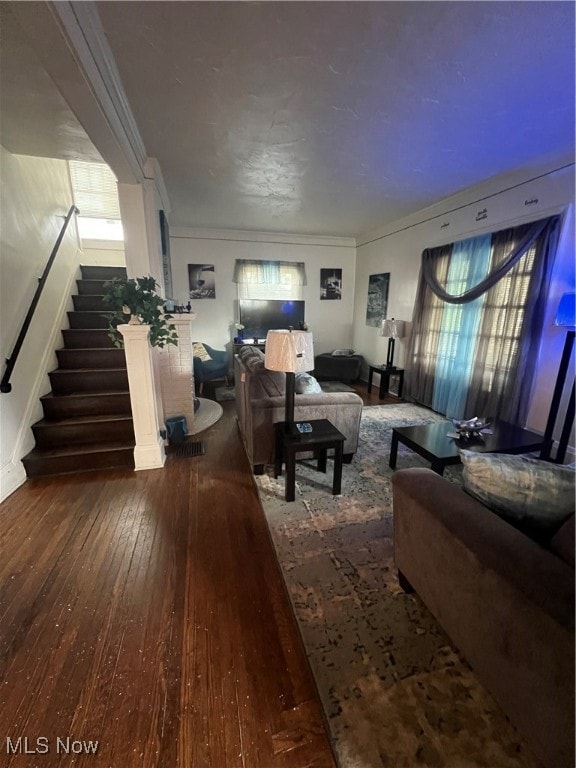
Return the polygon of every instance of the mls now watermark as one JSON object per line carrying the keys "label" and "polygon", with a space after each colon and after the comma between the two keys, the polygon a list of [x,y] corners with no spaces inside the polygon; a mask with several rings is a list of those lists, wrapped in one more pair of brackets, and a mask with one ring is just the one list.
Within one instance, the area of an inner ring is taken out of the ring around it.
{"label": "mls now watermark", "polygon": [[58,754],[94,754],[98,751],[99,741],[92,741],[76,740],[68,736],[51,738],[41,736],[34,738],[20,736],[14,739],[6,736],[6,752],[9,754],[47,754],[51,752]]}

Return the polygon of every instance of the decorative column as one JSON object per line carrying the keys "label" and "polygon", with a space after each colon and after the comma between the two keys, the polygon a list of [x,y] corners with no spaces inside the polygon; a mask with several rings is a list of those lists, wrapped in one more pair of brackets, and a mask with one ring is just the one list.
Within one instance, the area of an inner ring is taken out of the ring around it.
{"label": "decorative column", "polygon": [[191,433],[194,419],[194,385],[192,335],[191,325],[196,316],[195,312],[190,314],[173,315],[171,322],[175,325],[178,336],[178,346],[168,345],[159,350],[162,399],[165,419],[178,416],[186,416],[188,429]]}
{"label": "decorative column", "polygon": [[142,470],[163,467],[166,459],[163,441],[159,433],[158,414],[155,396],[155,387],[150,345],[148,340],[150,326],[131,322],[127,324],[119,325],[117,330],[123,335],[133,420],[136,443],[134,450],[135,470]]}

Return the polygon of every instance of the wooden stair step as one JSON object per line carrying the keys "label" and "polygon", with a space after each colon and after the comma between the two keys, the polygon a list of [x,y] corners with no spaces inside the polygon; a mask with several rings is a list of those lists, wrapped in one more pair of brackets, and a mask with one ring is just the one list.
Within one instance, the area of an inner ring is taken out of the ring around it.
{"label": "wooden stair step", "polygon": [[103,315],[101,311],[67,311],[70,328],[77,329],[107,329],[110,323],[108,318]]}
{"label": "wooden stair step", "polygon": [[86,348],[114,348],[113,342],[108,335],[108,331],[101,329],[64,329],[62,331],[65,348],[69,349]]}
{"label": "wooden stair step", "polygon": [[52,387],[52,391],[56,394],[72,394],[78,392],[120,390],[128,390],[128,377],[126,368],[98,368],[94,369],[77,369],[73,370],[57,369],[48,373]]}
{"label": "wooden stair step", "polygon": [[78,295],[103,295],[105,291],[104,286],[110,280],[106,279],[78,279],[76,280]]}
{"label": "wooden stair step", "polygon": [[28,477],[36,477],[118,467],[134,468],[134,461],[133,457],[134,445],[133,441],[124,444],[119,443],[84,444],[50,449],[43,449],[35,448],[22,459]]}
{"label": "wooden stair step", "polygon": [[106,303],[104,301],[104,296],[99,294],[91,294],[81,295],[77,294],[72,296],[75,311],[102,311],[104,312],[111,311],[111,307]]}
{"label": "wooden stair step", "polygon": [[127,278],[127,272],[126,267],[118,266],[107,266],[85,265],[81,265],[81,274],[83,279],[87,279],[110,280],[114,278]]}
{"label": "wooden stair step", "polygon": [[102,367],[105,368],[125,368],[125,354],[124,349],[112,347],[110,348],[75,348],[71,349],[67,348],[56,350],[56,354],[60,369],[81,369]]}
{"label": "wooden stair step", "polygon": [[134,441],[134,429],[131,415],[94,415],[90,416],[74,416],[58,420],[51,420],[43,419],[32,425],[37,447],[43,449],[91,443],[95,445],[102,442],[111,443],[127,443]]}
{"label": "wooden stair step", "polygon": [[101,414],[116,415],[131,415],[130,393],[126,390],[109,390],[107,391],[89,391],[70,394],[58,394],[50,393],[40,398],[45,418],[52,420],[77,416],[92,416]]}

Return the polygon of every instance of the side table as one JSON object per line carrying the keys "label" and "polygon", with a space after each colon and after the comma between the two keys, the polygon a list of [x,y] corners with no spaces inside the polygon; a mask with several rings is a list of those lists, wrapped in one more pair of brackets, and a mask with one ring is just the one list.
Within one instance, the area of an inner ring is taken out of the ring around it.
{"label": "side table", "polygon": [[333,495],[339,494],[341,490],[343,447],[345,436],[329,421],[325,419],[309,421],[312,428],[311,432],[293,434],[286,431],[286,422],[279,422],[275,424],[275,454],[274,477],[281,475],[283,460],[286,464],[285,495],[285,501],[295,501],[295,472],[296,454],[313,451],[318,460],[317,470],[325,473],[327,465],[327,449],[335,448],[332,491]]}
{"label": "side table", "polygon": [[390,368],[384,365],[380,366],[369,365],[369,371],[367,391],[371,393],[373,374],[376,373],[380,374],[379,397],[381,399],[389,392],[390,380],[390,376],[398,376],[398,398],[402,397],[404,378],[404,369],[394,367]]}

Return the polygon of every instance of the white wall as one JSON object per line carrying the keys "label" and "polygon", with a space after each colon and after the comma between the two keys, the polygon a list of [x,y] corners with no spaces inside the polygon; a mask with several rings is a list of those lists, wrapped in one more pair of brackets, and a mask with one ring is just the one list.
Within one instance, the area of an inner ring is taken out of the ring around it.
{"label": "white wall", "polygon": [[82,254],[81,261],[82,265],[99,266],[126,266],[126,264],[123,241],[90,240],[82,239]]}
{"label": "white wall", "polygon": [[[564,227],[556,260],[538,376],[528,422],[530,428],[542,432],[545,426],[565,333],[552,325],[558,303],[563,292],[574,289],[574,165],[526,181],[519,176],[501,177],[468,190],[383,229],[358,238],[353,346],[371,362],[380,363],[386,359],[387,339],[380,337],[377,328],[365,326],[365,318],[368,278],[373,273],[390,272],[390,285],[388,317],[411,321],[418,280],[421,254],[424,249],[524,222],[536,220],[558,212],[564,212]],[[396,343],[395,364],[402,365],[405,359],[406,339]]]}
{"label": "white wall", "polygon": [[[73,202],[66,162],[13,155],[0,147],[2,171],[0,187],[1,193],[0,278],[0,355],[2,359],[9,357],[41,276],[62,226],[64,218]],[[61,343],[60,330],[64,323],[65,312],[70,306],[71,287],[78,271],[79,242],[74,218],[67,231],[47,281],[12,376],[12,392],[0,395],[0,498],[4,498],[26,479],[20,459],[35,445],[29,425],[43,417],[39,397],[51,389],[46,373],[57,365],[53,350]]]}
{"label": "white wall", "polygon": [[[192,308],[197,316],[194,326],[195,338],[217,348],[230,348],[235,333],[234,324],[238,319],[237,285],[232,282],[235,259],[257,259],[305,262],[308,283],[303,290],[303,298],[306,303],[306,320],[314,337],[315,354],[341,347],[350,347],[352,338],[355,262],[355,241],[345,238],[314,237],[248,232],[193,230],[171,228],[170,233],[170,245],[174,294],[173,298],[180,303],[186,304],[188,300],[188,263],[214,264],[215,269],[216,299],[192,300]],[[342,268],[343,291],[341,300],[320,301],[320,268]]]}

